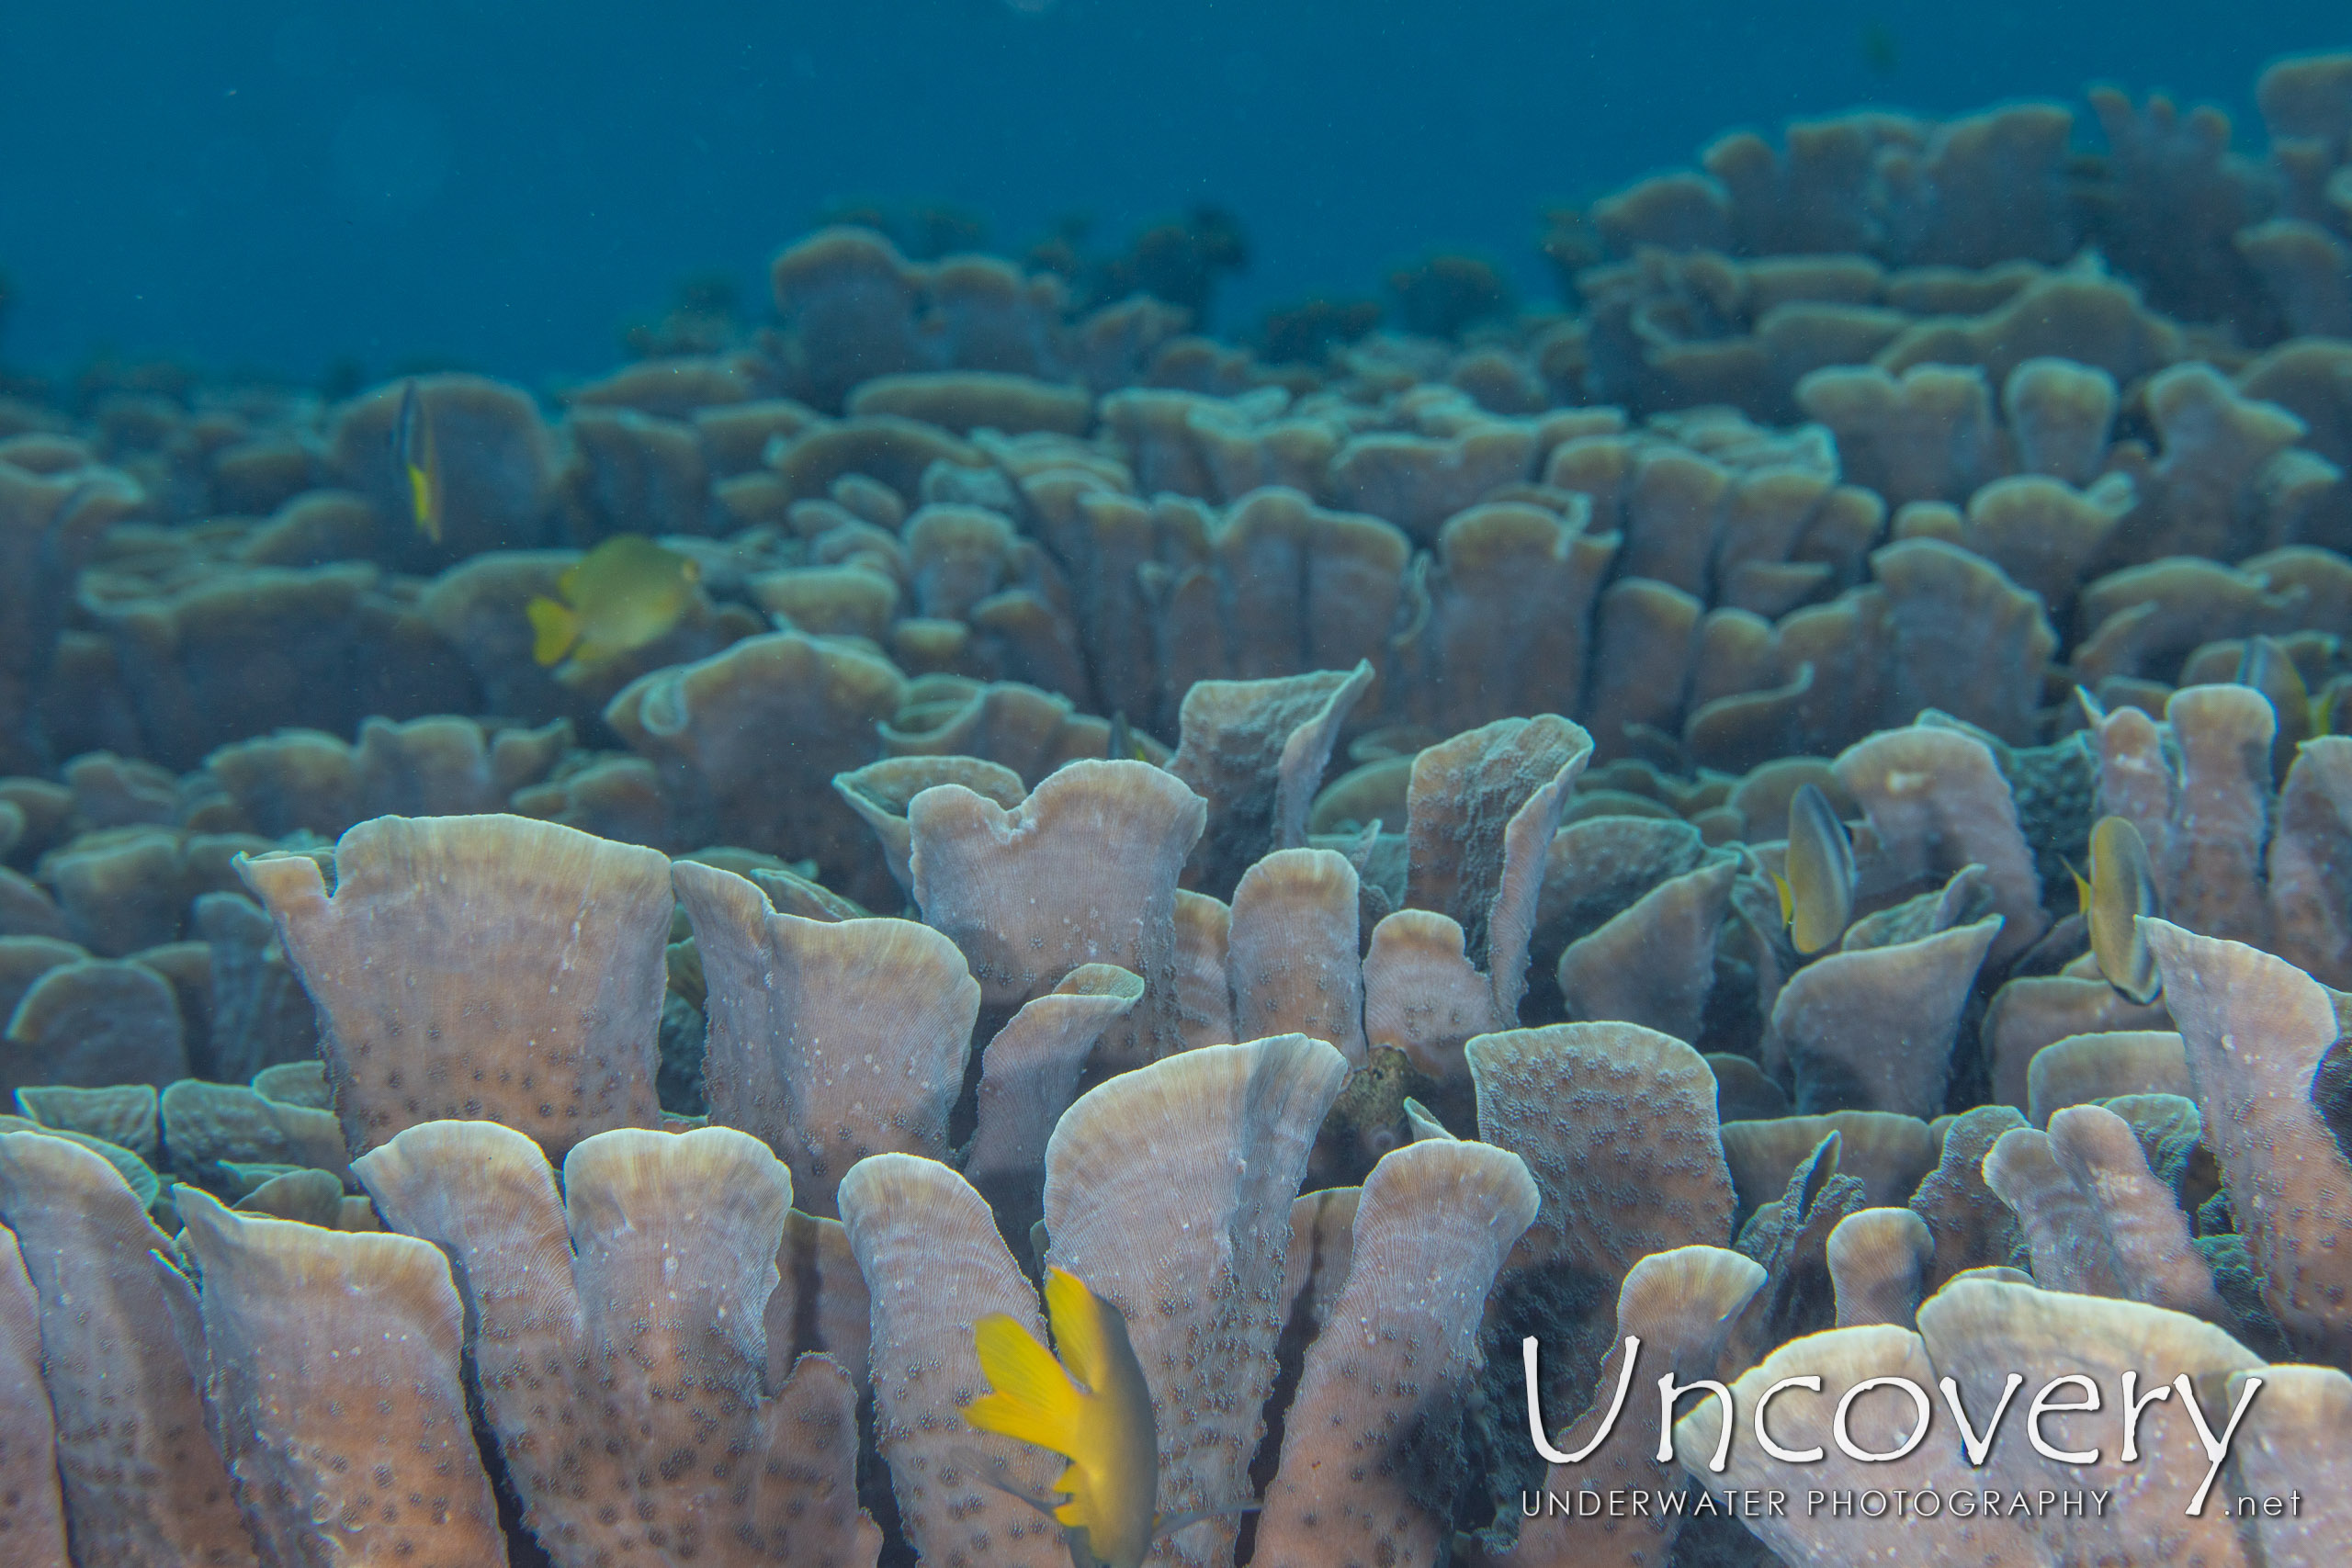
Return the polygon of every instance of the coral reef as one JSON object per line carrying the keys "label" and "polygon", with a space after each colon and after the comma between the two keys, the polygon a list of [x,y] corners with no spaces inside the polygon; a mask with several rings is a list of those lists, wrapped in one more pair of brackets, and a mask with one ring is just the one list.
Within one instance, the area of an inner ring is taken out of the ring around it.
{"label": "coral reef", "polygon": [[[2258,85],[2268,147],[2236,152],[2218,116],[2112,92],[1938,121],[1872,113],[1747,134],[1555,222],[1565,310],[1520,310],[1493,266],[1443,254],[1394,276],[1398,330],[1328,300],[1270,321],[1259,354],[1198,330],[1240,234],[1208,209],[1104,262],[957,254],[961,220],[828,227],[775,258],[768,327],[706,288],[630,338],[642,358],[560,399],[458,373],[313,398],[176,381],[0,400],[0,1558],[46,1568],[365,1562],[1052,1566],[1070,1561],[1046,1451],[962,1420],[987,1385],[972,1325],[995,1313],[1036,1334],[1047,1267],[1116,1309],[1154,1406],[1159,1567],[2337,1563],[2352,1553],[2352,55],[2280,62]],[[531,615],[589,556],[666,563],[658,624],[572,658],[534,658]],[[1725,1511],[1712,1500],[1780,1486],[1875,1495],[2102,1495],[2099,1517],[1996,1508],[1938,1519]],[[2034,1432],[1971,1454],[1932,1394],[1988,1413],[2018,1373]],[[2135,1427],[2076,1402],[2066,1388],[2119,1388]],[[1584,1495],[1654,1499],[1645,1513],[1577,1512]]]}

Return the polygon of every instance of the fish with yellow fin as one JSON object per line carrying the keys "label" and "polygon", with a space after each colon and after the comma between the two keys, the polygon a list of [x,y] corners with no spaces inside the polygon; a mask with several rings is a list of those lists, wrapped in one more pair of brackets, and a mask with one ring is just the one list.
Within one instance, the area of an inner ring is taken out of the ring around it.
{"label": "fish with yellow fin", "polygon": [[2234,682],[2260,693],[2272,707],[2276,722],[2271,756],[2274,776],[2282,782],[2302,742],[2325,730],[2320,726],[2331,716],[2325,707],[2314,701],[2292,657],[2281,644],[2268,636],[2256,635],[2245,640]]}
{"label": "fish with yellow fin", "polygon": [[444,537],[444,492],[443,479],[431,417],[415,380],[405,381],[394,428],[395,455],[407,486],[413,525],[435,545]]}
{"label": "fish with yellow fin", "polygon": [[2237,657],[2237,684],[2258,690],[2280,722],[2272,744],[2272,762],[2282,776],[2296,755],[2296,748],[2315,736],[2324,736],[2332,712],[2312,700],[2312,689],[2302,683],[2302,671],[2276,638],[2257,637],[2246,638],[2246,648]]}
{"label": "fish with yellow fin", "polygon": [[2326,736],[2335,733],[2335,724],[2340,705],[2339,698],[2345,688],[2345,681],[2339,677],[2325,687],[2311,704],[2311,727],[2314,736]]}
{"label": "fish with yellow fin", "polygon": [[2291,736],[2297,741],[2309,737],[2312,732],[2310,693],[2294,660],[2282,645],[2267,636],[2257,635],[2245,639],[2234,682],[2261,693],[2273,705],[2281,738]]}
{"label": "fish with yellow fin", "polygon": [[2087,924],[2092,898],[2092,889],[2089,880],[2072,862],[2061,856],[2061,861],[2070,874],[2077,896],[2076,915]]}
{"label": "fish with yellow fin", "polygon": [[534,632],[534,660],[550,667],[569,657],[581,665],[591,665],[649,645],[673,630],[691,604],[701,572],[695,561],[639,535],[618,535],[604,541],[557,579],[558,598],[537,596],[525,607]]}
{"label": "fish with yellow fin", "polygon": [[1052,1488],[1063,1501],[1031,1495],[991,1475],[990,1483],[1048,1515],[1063,1527],[1075,1568],[1137,1568],[1157,1539],[1212,1514],[1159,1515],[1157,1434],[1150,1392],[1119,1311],[1064,1269],[1048,1268],[1044,1295],[1058,1359],[1008,1314],[989,1314],[974,1322],[975,1350],[992,1391],[972,1401],[963,1412],[970,1427],[1041,1447],[1070,1461]]}
{"label": "fish with yellow fin", "polygon": [[1851,922],[1858,882],[1850,836],[1824,793],[1810,782],[1800,786],[1792,795],[1784,874],[1774,875],[1783,923],[1798,953],[1808,957],[1836,943]]}
{"label": "fish with yellow fin", "polygon": [[1123,709],[1116,709],[1112,716],[1105,755],[1111,760],[1150,761],[1149,753],[1127,720]]}
{"label": "fish with yellow fin", "polygon": [[2144,1005],[2154,1001],[2163,986],[2153,952],[2138,926],[2137,916],[2157,917],[2161,912],[2154,872],[2143,836],[2130,819],[2111,814],[2099,819],[2089,835],[2089,874],[2086,880],[2078,875],[2092,953],[2107,981],[2129,1000]]}

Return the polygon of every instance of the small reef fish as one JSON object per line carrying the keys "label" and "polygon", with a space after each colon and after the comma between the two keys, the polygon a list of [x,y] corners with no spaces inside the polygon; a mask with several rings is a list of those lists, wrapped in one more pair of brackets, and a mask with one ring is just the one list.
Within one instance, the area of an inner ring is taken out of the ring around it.
{"label": "small reef fish", "polygon": [[700,571],[695,560],[637,535],[620,535],[603,541],[557,580],[560,599],[536,596],[526,606],[534,633],[534,658],[540,666],[552,666],[569,656],[586,666],[649,645],[673,628],[690,605]]}
{"label": "small reef fish", "polygon": [[2315,705],[2295,662],[2280,644],[2269,637],[2258,635],[2245,639],[2234,682],[2260,693],[2272,705],[2277,723],[2273,766],[2282,774],[2301,741],[2324,732],[2332,715],[2327,698]]}
{"label": "small reef fish", "polygon": [[1047,1449],[1071,1461],[1053,1488],[1068,1499],[1057,1506],[994,1483],[1061,1523],[1077,1568],[1137,1568],[1164,1525],[1157,1516],[1157,1435],[1150,1393],[1118,1308],[1096,1297],[1078,1277],[1056,1267],[1047,1270],[1045,1297],[1059,1361],[1024,1327],[1007,1314],[989,1314],[974,1323],[975,1348],[992,1392],[975,1400],[963,1412],[969,1426]]}
{"label": "small reef fish", "polygon": [[1111,760],[1149,761],[1149,755],[1127,720],[1123,709],[1116,709],[1112,716],[1105,755]]}
{"label": "small reef fish", "polygon": [[405,381],[394,428],[395,455],[407,482],[413,526],[434,543],[440,544],[444,536],[444,498],[443,480],[431,419],[415,380]]}
{"label": "small reef fish", "polygon": [[2161,911],[2152,866],[2143,836],[2128,818],[2112,815],[2100,818],[2089,836],[2089,875],[2086,882],[2077,874],[2094,958],[2109,984],[2130,1000],[2143,1005],[2154,1001],[2162,990],[2153,952],[2137,926],[2136,916],[2157,917]]}
{"label": "small reef fish", "polygon": [[1808,957],[1836,943],[1851,922],[1857,886],[1857,872],[1850,837],[1822,790],[1806,783],[1791,796],[1785,874],[1774,876],[1783,921],[1798,953]]}

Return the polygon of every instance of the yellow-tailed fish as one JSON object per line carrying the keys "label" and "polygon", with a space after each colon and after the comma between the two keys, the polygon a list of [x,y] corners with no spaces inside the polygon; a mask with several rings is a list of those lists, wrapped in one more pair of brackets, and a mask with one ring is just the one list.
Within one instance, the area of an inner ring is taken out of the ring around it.
{"label": "yellow-tailed fish", "polygon": [[1136,742],[1123,709],[1114,709],[1110,724],[1105,755],[1111,760],[1146,760],[1142,749]]}
{"label": "yellow-tailed fish", "polygon": [[2235,682],[2260,692],[2274,706],[2280,742],[2290,747],[2313,734],[2309,690],[2292,659],[2279,643],[2266,636],[2255,636],[2245,642]]}
{"label": "yellow-tailed fish", "polygon": [[406,483],[413,525],[435,544],[442,541],[444,531],[444,497],[442,474],[430,415],[415,380],[405,381],[394,431],[395,453]]}
{"label": "yellow-tailed fish", "polygon": [[558,578],[560,600],[539,595],[529,602],[526,609],[535,634],[533,657],[541,666],[552,666],[569,655],[584,666],[651,644],[674,627],[692,602],[700,570],[693,559],[637,535],[619,535],[603,542]]}
{"label": "yellow-tailed fish", "polygon": [[1810,956],[1837,943],[1851,921],[1857,886],[1857,872],[1849,835],[1825,795],[1817,786],[1805,783],[1791,797],[1785,876],[1781,886],[1783,917],[1797,953]]}
{"label": "yellow-tailed fish", "polygon": [[2162,988],[2153,953],[2136,924],[2136,916],[2156,917],[2161,912],[2154,874],[2144,841],[2136,827],[2126,818],[2109,815],[2098,820],[2089,837],[2089,888],[2086,912],[2092,954],[2110,985],[2129,999],[2144,1005],[2154,1000]]}
{"label": "yellow-tailed fish", "polygon": [[963,1414],[971,1427],[1042,1447],[1071,1461],[1053,1488],[1067,1499],[1057,1505],[1027,1498],[1063,1526],[1077,1568],[1137,1568],[1164,1524],[1157,1515],[1157,1435],[1150,1393],[1118,1310],[1066,1270],[1049,1268],[1044,1293],[1059,1361],[1025,1327],[1006,1314],[989,1314],[974,1323],[975,1348],[992,1392],[971,1402]]}
{"label": "yellow-tailed fish", "polygon": [[2076,915],[2087,920],[2089,914],[2092,897],[2091,883],[2072,862],[2061,856],[2061,862],[2066,868],[2071,876],[2077,897]]}

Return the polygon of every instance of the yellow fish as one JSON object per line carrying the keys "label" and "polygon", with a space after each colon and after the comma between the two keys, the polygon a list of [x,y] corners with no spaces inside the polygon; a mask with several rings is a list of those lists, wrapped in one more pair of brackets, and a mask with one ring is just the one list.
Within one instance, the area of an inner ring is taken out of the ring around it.
{"label": "yellow fish", "polygon": [[2128,818],[2112,815],[2100,818],[2090,832],[2088,893],[2086,913],[2092,954],[2110,985],[2130,1000],[2144,1005],[2154,1000],[2162,987],[2153,953],[2135,922],[2138,916],[2156,917],[2161,911],[2152,866],[2142,834]]}
{"label": "yellow fish", "polygon": [[416,381],[405,381],[394,431],[395,452],[407,483],[413,525],[435,545],[442,541],[444,531],[444,497],[442,474],[429,412],[425,408]]}
{"label": "yellow fish", "polygon": [[1852,920],[1857,885],[1857,872],[1850,838],[1824,793],[1813,784],[1804,784],[1791,797],[1785,876],[1776,877],[1783,919],[1797,953],[1809,956],[1836,944]]}
{"label": "yellow fish", "polygon": [[570,655],[580,664],[592,664],[651,644],[674,627],[692,602],[700,570],[693,559],[637,535],[618,535],[603,542],[560,576],[556,586],[561,600],[538,595],[526,608],[535,633],[534,658],[541,666],[552,666]]}
{"label": "yellow fish", "polygon": [[1123,709],[1115,710],[1111,721],[1105,755],[1111,760],[1150,761],[1148,751],[1126,719]]}
{"label": "yellow fish", "polygon": [[1156,1536],[1172,1525],[1157,1515],[1157,1435],[1150,1393],[1118,1308],[1096,1297],[1075,1275],[1049,1268],[1044,1293],[1059,1361],[1023,1326],[1006,1314],[989,1314],[973,1324],[977,1353],[992,1390],[965,1407],[966,1421],[978,1430],[1007,1436],[1054,1451],[1071,1461],[1053,1488],[1068,1499],[1056,1506],[1036,1498],[1026,1499],[1063,1525],[1077,1568],[1138,1568]]}

